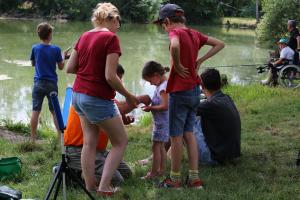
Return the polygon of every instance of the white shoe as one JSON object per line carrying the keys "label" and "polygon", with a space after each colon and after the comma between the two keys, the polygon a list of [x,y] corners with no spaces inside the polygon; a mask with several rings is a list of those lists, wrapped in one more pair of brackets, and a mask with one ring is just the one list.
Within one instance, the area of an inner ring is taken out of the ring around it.
{"label": "white shoe", "polygon": [[267,85],[271,82],[270,81],[269,79],[264,79],[266,80],[262,80],[259,82],[263,85]]}

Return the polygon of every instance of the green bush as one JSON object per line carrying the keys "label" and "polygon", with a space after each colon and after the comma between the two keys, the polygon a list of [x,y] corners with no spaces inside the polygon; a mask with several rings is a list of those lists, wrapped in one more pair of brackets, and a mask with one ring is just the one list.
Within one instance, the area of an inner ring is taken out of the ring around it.
{"label": "green bush", "polygon": [[152,123],[152,114],[150,113],[146,113],[142,115],[139,120],[139,126],[143,127],[147,127],[151,125]]}
{"label": "green bush", "polygon": [[287,29],[287,21],[290,19],[295,19],[300,22],[299,8],[300,8],[300,0],[265,0],[263,6],[263,12],[264,14],[257,28],[258,40],[263,43],[268,42],[269,46],[273,46],[278,39],[284,36],[288,36]]}

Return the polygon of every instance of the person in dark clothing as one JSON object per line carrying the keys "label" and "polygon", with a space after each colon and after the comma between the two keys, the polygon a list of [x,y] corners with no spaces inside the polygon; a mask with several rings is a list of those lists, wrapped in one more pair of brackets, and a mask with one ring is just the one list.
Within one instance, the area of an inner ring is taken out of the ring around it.
{"label": "person in dark clothing", "polygon": [[202,84],[202,88],[207,100],[201,102],[196,113],[201,118],[196,123],[194,132],[197,138],[200,164],[221,164],[238,157],[241,155],[241,149],[240,145],[241,135],[241,123],[239,113],[232,99],[221,91],[221,78],[218,70],[214,69],[207,69],[201,74]]}
{"label": "person in dark clothing", "polygon": [[287,28],[290,34],[289,42],[288,45],[291,49],[295,51],[295,53],[293,63],[295,64],[299,64],[299,60],[300,42],[300,36],[299,31],[296,27],[296,21],[294,20],[290,20],[289,19]]}

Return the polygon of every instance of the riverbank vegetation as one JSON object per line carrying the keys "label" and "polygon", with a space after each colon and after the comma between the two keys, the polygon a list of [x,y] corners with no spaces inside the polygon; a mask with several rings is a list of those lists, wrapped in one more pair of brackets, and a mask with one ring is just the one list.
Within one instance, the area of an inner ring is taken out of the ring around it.
{"label": "riverbank vegetation", "polygon": [[257,28],[257,33],[259,41],[263,43],[267,43],[271,46],[275,46],[277,41],[282,37],[288,37],[287,24],[287,20],[294,19],[300,22],[299,7],[300,9],[300,1],[290,0],[262,0],[262,9],[263,15],[261,20]]}
{"label": "riverbank vegetation", "polygon": [[[300,118],[300,94],[298,90],[290,90],[283,88],[270,88],[257,85],[247,86],[228,86],[225,90],[233,99],[236,103],[240,113],[242,122],[242,156],[239,162],[220,167],[201,167],[200,175],[206,184],[204,190],[168,190],[156,189],[152,182],[143,182],[139,177],[145,175],[151,166],[142,167],[136,164],[137,160],[149,156],[151,143],[151,127],[149,123],[149,116],[144,119],[143,125],[126,127],[129,137],[129,143],[126,151],[125,158],[134,171],[134,176],[122,185],[122,191],[112,199],[128,199],[132,200],[145,199],[234,199],[297,199],[300,193],[299,170],[295,166],[296,157],[300,146],[299,124]],[[32,145],[28,143],[12,143],[0,138],[1,153],[0,157],[17,156],[21,158],[23,165],[21,174],[15,178],[0,183],[23,191],[23,198],[35,198],[40,199],[44,197],[53,175],[52,168],[59,160],[60,152],[53,140],[45,139],[42,144]],[[86,199],[80,188],[76,188],[68,193],[69,199]],[[183,168],[183,176],[188,172]]]}
{"label": "riverbank vegetation", "polygon": [[223,25],[228,28],[234,28],[251,29],[255,29],[257,24],[255,18],[236,17],[235,17],[224,17],[220,18],[212,20],[214,25],[215,24]]}
{"label": "riverbank vegetation", "polygon": [[[169,2],[181,5],[185,12],[189,22],[199,24],[203,23],[203,20],[213,19],[216,17],[230,16],[239,17],[255,17],[255,0],[248,1],[244,0],[225,0],[221,1],[217,0],[197,0],[193,1],[175,0],[129,0],[131,1],[123,0],[110,0],[109,2],[115,4],[119,9],[125,21],[144,23],[153,20],[157,13],[160,5]],[[5,16],[22,17],[27,17],[34,18],[38,17],[59,18],[63,18],[73,20],[87,20],[91,17],[91,12],[97,3],[102,2],[98,0],[50,0],[39,1],[33,0],[11,0],[7,1],[0,1],[0,14]]]}

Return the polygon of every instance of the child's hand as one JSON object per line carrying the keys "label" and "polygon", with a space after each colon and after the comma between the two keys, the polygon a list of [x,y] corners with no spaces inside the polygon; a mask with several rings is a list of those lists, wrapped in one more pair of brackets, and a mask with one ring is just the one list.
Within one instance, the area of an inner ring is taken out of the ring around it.
{"label": "child's hand", "polygon": [[152,110],[151,107],[152,106],[144,106],[143,105],[142,110],[146,112],[150,112]]}
{"label": "child's hand", "polygon": [[70,58],[70,56],[69,51],[65,51],[64,50],[63,55],[64,60],[66,60]]}
{"label": "child's hand", "polygon": [[145,105],[145,106],[149,106],[151,103],[151,97],[150,99],[149,95],[142,95],[137,97],[139,101],[139,103],[141,103]]}

